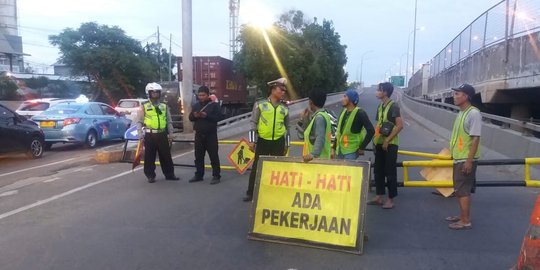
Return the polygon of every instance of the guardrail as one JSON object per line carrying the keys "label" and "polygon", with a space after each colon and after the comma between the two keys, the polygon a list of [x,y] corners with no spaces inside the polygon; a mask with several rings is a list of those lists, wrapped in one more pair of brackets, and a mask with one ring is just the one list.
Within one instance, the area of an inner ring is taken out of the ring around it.
{"label": "guardrail", "polygon": [[[540,126],[531,121],[523,121],[491,114],[485,113],[481,113],[484,121],[488,121],[493,124],[501,126],[501,128],[510,128],[510,126],[518,128],[525,136],[530,136],[536,133],[540,133]],[[447,110],[454,112],[459,112],[459,107],[457,106],[440,102],[431,101],[412,97],[405,94],[401,95],[408,99],[412,101],[439,108]]]}

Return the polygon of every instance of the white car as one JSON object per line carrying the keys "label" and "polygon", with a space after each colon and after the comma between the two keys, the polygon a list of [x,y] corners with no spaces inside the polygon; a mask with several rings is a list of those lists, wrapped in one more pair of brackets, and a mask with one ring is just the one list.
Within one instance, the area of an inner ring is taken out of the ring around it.
{"label": "white car", "polygon": [[18,108],[16,111],[18,114],[23,116],[29,119],[33,116],[40,114],[44,111],[51,107],[58,104],[63,103],[75,102],[75,99],[47,98],[43,98],[41,99],[36,99],[24,101]]}
{"label": "white car", "polygon": [[142,103],[146,102],[149,100],[147,99],[121,99],[115,108],[116,111],[125,115],[125,117],[135,122],[137,118],[142,111]]}

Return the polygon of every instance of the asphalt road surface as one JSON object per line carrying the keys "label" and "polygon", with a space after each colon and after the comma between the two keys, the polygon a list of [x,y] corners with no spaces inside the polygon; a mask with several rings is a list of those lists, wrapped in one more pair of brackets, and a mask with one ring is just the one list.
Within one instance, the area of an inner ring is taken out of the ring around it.
{"label": "asphalt road surface", "polygon": [[[132,171],[131,164],[117,163],[102,165],[93,162],[93,151],[70,146],[55,147],[40,160],[27,160],[22,156],[0,156],[0,269],[10,270],[47,269],[64,270],[81,269],[350,269],[508,269],[515,263],[538,191],[534,189],[512,187],[506,188],[478,188],[473,197],[472,216],[474,229],[465,231],[448,230],[445,216],[459,214],[457,200],[433,195],[430,188],[400,188],[395,209],[385,210],[375,206],[368,206],[365,226],[369,239],[364,245],[364,254],[360,256],[325,250],[247,240],[251,204],[241,201],[247,186],[247,174],[240,175],[234,171],[223,171],[220,185],[208,185],[212,174],[208,169],[204,181],[190,184],[186,181],[193,176],[194,168],[176,167],[176,173],[182,181],[165,181],[158,167],[158,181],[153,184],[147,183],[140,167]],[[404,114],[405,125],[401,138],[401,149],[436,153],[448,144],[446,139],[438,137]],[[501,167],[480,167],[477,180],[518,180],[524,176]],[[175,164],[194,164],[192,146],[184,144],[173,153]],[[377,102],[372,91],[366,91],[361,97],[360,104],[374,121]],[[228,165],[227,155],[233,148],[229,145],[221,145],[220,150],[222,164]],[[420,178],[416,169],[411,172],[412,179]],[[291,154],[300,155],[300,149],[294,149]],[[332,110],[339,111],[340,106],[331,106]],[[398,160],[407,160],[412,158],[400,156]],[[373,158],[369,152],[364,158]],[[401,182],[402,177],[399,169],[398,177]]]}

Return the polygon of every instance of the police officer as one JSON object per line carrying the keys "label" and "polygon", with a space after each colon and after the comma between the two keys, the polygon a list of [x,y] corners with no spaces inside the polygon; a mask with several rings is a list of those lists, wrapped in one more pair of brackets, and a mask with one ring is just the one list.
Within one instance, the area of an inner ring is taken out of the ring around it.
{"label": "police officer", "polygon": [[250,175],[248,189],[246,195],[242,200],[247,202],[252,201],[256,172],[259,156],[262,155],[285,156],[290,138],[288,131],[289,115],[288,108],[282,101],[286,91],[286,79],[281,78],[267,83],[270,88],[270,94],[267,99],[256,102],[253,108],[251,120],[251,128],[249,134],[250,150],[255,149],[255,156]]}
{"label": "police officer", "polygon": [[309,162],[315,158],[330,159],[331,155],[331,149],[332,145],[331,138],[331,120],[329,114],[324,108],[326,100],[326,93],[320,90],[310,92],[309,97],[309,104],[310,108],[314,113],[312,118],[304,133],[304,139],[303,158],[305,162]]}
{"label": "police officer", "polygon": [[341,102],[344,108],[339,117],[336,134],[336,141],[332,152],[332,156],[335,156],[339,159],[346,159],[353,160],[357,159],[359,155],[363,155],[365,147],[370,143],[375,132],[374,128],[365,111],[357,106],[360,98],[356,90],[348,89],[343,97]]}
{"label": "police officer", "polygon": [[143,114],[138,118],[137,125],[139,134],[144,134],[144,145],[145,149],[144,160],[144,171],[149,183],[155,183],[155,168],[156,152],[158,153],[162,171],[165,176],[166,180],[180,180],[175,176],[173,164],[169,145],[172,140],[173,129],[170,111],[166,104],[160,102],[162,87],[158,83],[148,83],[145,89],[149,101],[142,104]]}

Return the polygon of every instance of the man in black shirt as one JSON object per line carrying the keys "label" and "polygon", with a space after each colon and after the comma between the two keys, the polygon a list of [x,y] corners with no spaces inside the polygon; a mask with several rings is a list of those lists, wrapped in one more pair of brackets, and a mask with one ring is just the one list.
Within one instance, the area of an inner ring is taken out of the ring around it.
{"label": "man in black shirt", "polygon": [[211,161],[213,179],[209,184],[216,184],[220,182],[220,164],[218,152],[217,123],[221,118],[221,113],[219,104],[211,101],[209,97],[209,89],[205,86],[201,86],[198,90],[198,94],[197,94],[199,102],[193,106],[192,111],[189,116],[189,120],[194,122],[195,138],[195,163],[196,169],[195,176],[189,181],[190,183],[203,181],[205,153],[207,151]]}
{"label": "man in black shirt", "polygon": [[333,145],[332,156],[341,159],[355,160],[359,155],[363,155],[365,147],[370,143],[375,132],[374,128],[365,111],[357,106],[359,99],[359,95],[355,90],[349,89],[346,92],[341,101],[344,109],[340,115],[336,135],[336,143]]}

